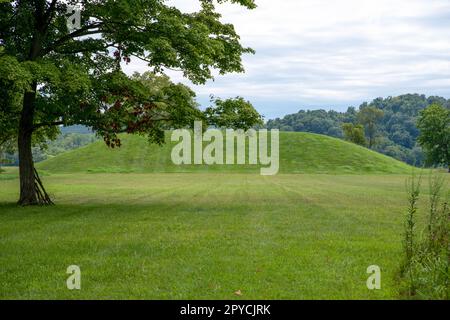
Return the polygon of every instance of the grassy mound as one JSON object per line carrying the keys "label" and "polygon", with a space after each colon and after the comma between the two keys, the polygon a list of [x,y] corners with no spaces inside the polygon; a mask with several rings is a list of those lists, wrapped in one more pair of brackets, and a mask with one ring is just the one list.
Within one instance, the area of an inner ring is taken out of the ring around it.
{"label": "grassy mound", "polygon": [[[215,165],[211,166],[203,165],[174,165],[171,160],[172,147],[178,143],[169,141],[171,136],[167,135],[167,143],[161,147],[150,143],[144,137],[123,135],[121,148],[110,149],[101,141],[93,143],[87,146],[62,154],[38,164],[38,169],[57,173],[74,172],[113,173],[128,173],[197,172],[197,173],[206,172],[258,173],[261,165]],[[281,132],[280,137],[280,173],[315,173],[338,174],[395,173],[410,173],[410,167],[402,162],[348,142],[326,136],[306,133],[295,133]]]}

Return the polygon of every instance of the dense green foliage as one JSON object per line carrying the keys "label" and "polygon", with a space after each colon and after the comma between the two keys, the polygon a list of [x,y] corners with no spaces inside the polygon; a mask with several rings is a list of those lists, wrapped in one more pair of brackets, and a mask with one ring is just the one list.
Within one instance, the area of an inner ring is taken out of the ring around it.
{"label": "dense green foliage", "polygon": [[8,140],[1,144],[0,147],[0,169],[1,171],[1,166],[7,164],[11,164],[10,155],[15,152],[13,151],[15,150],[14,141],[12,140]]}
{"label": "dense green foliage", "polygon": [[366,145],[366,141],[364,127],[363,125],[358,125],[351,123],[343,123],[342,128],[344,135],[345,140],[352,142],[359,145],[364,146]]}
{"label": "dense green foliage", "polygon": [[357,115],[358,122],[364,126],[368,142],[368,147],[371,148],[376,144],[376,139],[379,121],[383,118],[384,112],[374,106],[365,106],[361,107]]}
{"label": "dense green foliage", "polygon": [[208,107],[205,111],[205,113],[208,124],[223,128],[236,128],[246,130],[259,125],[263,125],[263,119],[254,108],[250,102],[245,100],[241,97],[237,97],[234,99],[229,99],[223,100],[219,98],[212,99],[215,105],[214,107]]}
{"label": "dense green foliage", "polygon": [[[163,146],[149,145],[144,137],[122,135],[123,145],[118,149],[110,149],[103,145],[100,141],[75,150],[64,153],[37,164],[38,169],[49,172],[65,172],[118,173],[130,172],[141,173],[164,172],[198,172],[251,173],[259,174],[260,165],[234,165],[230,166],[218,165],[176,165],[172,163],[171,156],[172,148],[179,142],[170,142],[170,133],[167,133],[166,142]],[[304,133],[280,132],[280,173],[323,173],[339,174],[410,173],[410,167],[406,164],[360,146],[337,139],[321,135]]]}
{"label": "dense green foliage", "polygon": [[[60,125],[72,125],[81,124],[93,129],[111,147],[121,146],[121,142],[117,135],[121,133],[132,133],[146,135],[150,141],[160,143],[164,142],[164,130],[168,129],[191,126],[194,120],[206,117],[197,107],[192,90],[180,84],[173,84],[163,73],[166,68],[179,70],[194,83],[201,84],[213,78],[212,69],[221,74],[244,71],[241,56],[246,53],[253,53],[253,49],[243,47],[233,25],[223,22],[215,6],[228,1],[222,0],[217,2],[199,0],[200,8],[197,12],[185,13],[163,0],[77,0],[59,1],[55,0],[17,1],[0,1],[0,146],[4,140],[17,139],[21,182],[19,205],[43,204],[40,193],[45,194],[45,190],[37,190],[35,181],[36,177],[31,148],[36,137],[42,136],[41,144],[54,137]],[[129,64],[132,58],[144,61],[148,64],[148,73],[131,77],[123,72],[123,64]],[[73,28],[69,27],[68,19],[75,3],[80,20],[79,25]],[[253,0],[228,0],[251,9],[256,7]]]}
{"label": "dense green foliage", "polygon": [[[195,83],[203,83],[212,77],[211,68],[216,68],[222,74],[228,72],[242,72],[241,55],[253,50],[242,47],[232,25],[219,22],[220,16],[211,2],[201,0],[202,8],[198,13],[184,13],[160,0],[80,1],[41,1],[9,1],[0,3],[0,57],[1,63],[0,82],[5,93],[2,97],[0,122],[2,134],[10,130],[17,131],[24,91],[36,90],[34,122],[36,128],[60,124],[82,124],[93,128],[112,144],[118,132],[146,132],[154,141],[159,139],[164,126],[184,126],[193,119],[186,116],[195,113],[189,94],[179,85],[173,85],[168,80],[158,93],[151,91],[137,79],[130,78],[121,71],[121,64],[136,59],[147,61],[152,71],[161,73],[166,67],[180,70]],[[75,30],[69,30],[66,23],[67,6],[72,3],[80,3],[81,27]],[[231,1],[251,8],[255,7],[252,0]]]}
{"label": "dense green foliage", "polygon": [[427,157],[427,162],[432,165],[443,165],[448,167],[450,173],[450,109],[437,104],[433,104],[420,112],[420,116],[418,122],[418,126],[420,133],[418,140],[422,147],[425,149]]}
{"label": "dense green foliage", "polygon": [[450,209],[449,204],[450,196],[445,177],[441,175],[430,175],[429,186],[429,209],[425,221],[425,228],[418,227],[419,205],[419,200],[421,193],[421,187],[422,177],[414,176],[407,181],[408,198],[409,202],[405,223],[404,242],[404,260],[401,266],[400,273],[403,281],[404,293],[408,297],[417,299],[439,299],[446,300],[450,299]]}
{"label": "dense green foliage", "polygon": [[[368,106],[373,106],[385,112],[378,124],[377,139],[374,149],[380,152],[411,164],[422,165],[424,158],[424,154],[417,142],[419,131],[416,124],[420,111],[434,103],[438,103],[447,108],[450,108],[450,101],[440,97],[427,97],[423,95],[411,94],[396,97],[378,98],[369,103],[362,104],[359,108],[364,108]],[[295,114],[288,115],[282,119],[269,120],[267,124],[267,128],[276,128],[287,131],[298,131],[318,133],[340,138],[345,137],[341,127],[343,123],[358,123],[357,115],[358,111],[351,106],[346,112],[327,111],[323,110],[306,111],[302,110]]]}

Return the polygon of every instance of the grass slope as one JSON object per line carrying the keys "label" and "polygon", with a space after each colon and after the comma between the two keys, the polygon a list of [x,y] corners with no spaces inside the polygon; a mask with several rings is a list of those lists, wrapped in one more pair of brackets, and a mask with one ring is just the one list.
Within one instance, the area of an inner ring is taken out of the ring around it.
{"label": "grass slope", "polygon": [[[39,169],[56,173],[61,172],[128,173],[196,172],[224,172],[247,173],[259,172],[259,166],[240,165],[226,166],[187,165],[179,166],[172,164],[170,155],[172,148],[176,143],[171,143],[169,137],[165,140],[170,141],[161,147],[149,144],[144,137],[126,135],[122,137],[123,146],[118,149],[109,149],[100,141],[79,149],[68,152],[38,164]],[[410,167],[402,162],[348,142],[326,136],[306,133],[293,133],[281,132],[280,137],[280,173],[316,173],[345,174],[354,173],[358,174],[375,173],[410,173]]]}
{"label": "grass slope", "polygon": [[[255,174],[77,174],[53,174],[42,178],[57,205],[52,207],[16,207],[19,180],[0,180],[0,299],[72,298],[175,299],[391,299],[399,297],[395,278],[402,255],[403,217],[407,203],[404,188],[404,175],[283,175],[265,177]],[[382,269],[382,289],[371,291],[366,288],[367,267],[376,264]],[[66,267],[74,264],[81,267],[81,291],[66,289]],[[242,298],[232,294],[237,290],[242,290]],[[419,207],[424,208],[426,198],[424,194]],[[424,209],[417,216],[423,217]]]}
{"label": "grass slope", "polygon": [[[174,166],[170,161],[171,144],[160,147],[149,145],[143,137],[123,136],[124,147],[117,150],[109,150],[100,142],[61,155],[39,164],[39,170],[52,173],[41,175],[47,190],[58,205],[50,207],[20,207],[16,205],[19,187],[16,168],[8,168],[0,176],[0,299],[106,299],[111,298],[144,299],[390,299],[398,297],[398,286],[395,279],[401,255],[403,219],[406,202],[404,187],[405,176],[386,173],[410,173],[410,167],[395,160],[349,143],[320,135],[296,133],[282,133],[280,150],[282,175],[266,177],[260,176],[257,168],[248,166]],[[369,291],[366,286],[367,267],[374,264],[382,268],[382,290]],[[82,290],[69,291],[66,286],[66,270],[69,265],[81,266]],[[242,290],[242,298],[232,294],[237,290]],[[152,172],[173,172],[168,174]]]}

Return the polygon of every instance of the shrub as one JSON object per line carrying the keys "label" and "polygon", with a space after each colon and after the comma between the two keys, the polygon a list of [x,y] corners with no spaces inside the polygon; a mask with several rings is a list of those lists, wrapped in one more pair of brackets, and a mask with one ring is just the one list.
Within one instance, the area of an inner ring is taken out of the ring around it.
{"label": "shrub", "polygon": [[408,200],[409,204],[405,221],[404,242],[404,260],[401,270],[401,274],[405,288],[405,293],[407,297],[417,299],[449,299],[450,293],[450,272],[449,268],[450,264],[450,210],[448,204],[448,194],[445,195],[445,201],[442,200],[445,179],[441,174],[430,175],[430,193],[429,208],[425,230],[418,235],[416,226],[418,207],[418,200],[420,195],[421,179],[414,176],[407,181]]}

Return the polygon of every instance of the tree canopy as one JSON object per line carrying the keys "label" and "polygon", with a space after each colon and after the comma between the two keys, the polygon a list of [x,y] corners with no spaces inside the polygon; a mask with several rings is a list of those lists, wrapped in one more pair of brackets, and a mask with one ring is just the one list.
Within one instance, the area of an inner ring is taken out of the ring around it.
{"label": "tree canopy", "polygon": [[[199,0],[201,7],[198,12],[186,13],[162,0],[15,0],[0,2],[0,89],[2,94],[0,100],[0,124],[1,140],[17,138],[20,161],[21,191],[21,204],[32,204],[37,203],[33,180],[34,172],[31,148],[34,137],[38,135],[46,138],[54,136],[58,125],[69,125],[80,124],[91,128],[104,138],[109,146],[121,145],[117,135],[122,132],[144,134],[152,141],[160,142],[164,129],[185,126],[194,118],[203,116],[192,102],[193,92],[187,87],[171,83],[163,74],[166,69],[178,70],[194,83],[202,84],[213,77],[213,70],[217,70],[219,74],[244,71],[241,56],[246,53],[253,53],[252,49],[242,46],[233,25],[221,22],[221,16],[216,10],[216,5],[227,1]],[[122,67],[134,59],[146,62],[150,73],[141,77],[131,77],[123,72]],[[70,15],[70,5],[79,4],[80,26],[69,30],[67,22]],[[250,9],[255,8],[254,0],[229,0]],[[163,84],[162,90],[152,90],[151,87]]]}
{"label": "tree canopy", "polygon": [[[359,109],[369,106],[382,110],[384,114],[377,124],[377,139],[373,149],[380,152],[410,164],[422,165],[425,157],[421,147],[417,142],[419,134],[419,130],[416,123],[420,112],[435,102],[450,110],[450,100],[440,97],[426,97],[425,95],[413,94],[408,94],[396,97],[378,98],[368,103],[362,103]],[[268,120],[267,126],[269,129],[276,128],[287,131],[302,131],[328,135],[333,137],[344,138],[344,133],[342,129],[343,123],[351,123],[355,125],[359,123],[357,115],[359,111],[358,108],[350,107],[344,112],[317,110],[302,110],[295,114],[288,115],[281,119]]]}
{"label": "tree canopy", "polygon": [[368,140],[368,147],[371,148],[375,145],[378,126],[379,121],[381,120],[384,114],[382,110],[377,108],[373,106],[365,106],[360,108],[360,110],[357,116],[358,122],[364,126]]}
{"label": "tree canopy", "polygon": [[427,158],[427,162],[431,165],[443,165],[447,166],[450,173],[450,109],[445,108],[439,104],[432,104],[432,105],[421,111],[418,121],[418,126],[420,133],[418,140],[426,152]]}
{"label": "tree canopy", "polygon": [[366,145],[366,139],[364,129],[365,128],[361,125],[356,125],[352,123],[343,123],[342,128],[344,135],[345,140],[352,142],[359,145],[364,146]]}
{"label": "tree canopy", "polygon": [[[222,74],[229,72],[242,72],[241,54],[254,52],[250,49],[242,47],[232,25],[222,24],[212,2],[201,0],[202,8],[199,12],[186,14],[160,0],[130,0],[80,1],[81,28],[70,32],[67,28],[67,6],[79,1],[11,1],[0,4],[1,74],[0,82],[10,82],[2,88],[10,93],[5,95],[9,101],[2,101],[2,118],[7,120],[9,127],[13,127],[11,120],[18,123],[19,113],[10,109],[15,105],[15,111],[20,110],[21,96],[24,90],[33,90],[33,83],[38,88],[34,126],[39,127],[60,124],[81,124],[91,127],[101,134],[107,136],[120,132],[148,132],[157,138],[161,122],[173,122],[184,119],[181,114],[170,120],[161,114],[161,96],[154,96],[139,83],[122,72],[120,65],[134,59],[146,61],[154,73],[161,72],[166,68],[177,69],[195,83],[203,83],[212,77],[211,69],[215,68]],[[170,98],[181,102],[187,92],[174,85]],[[242,0],[233,2],[253,8],[253,1]],[[182,110],[181,105],[176,111]]]}

